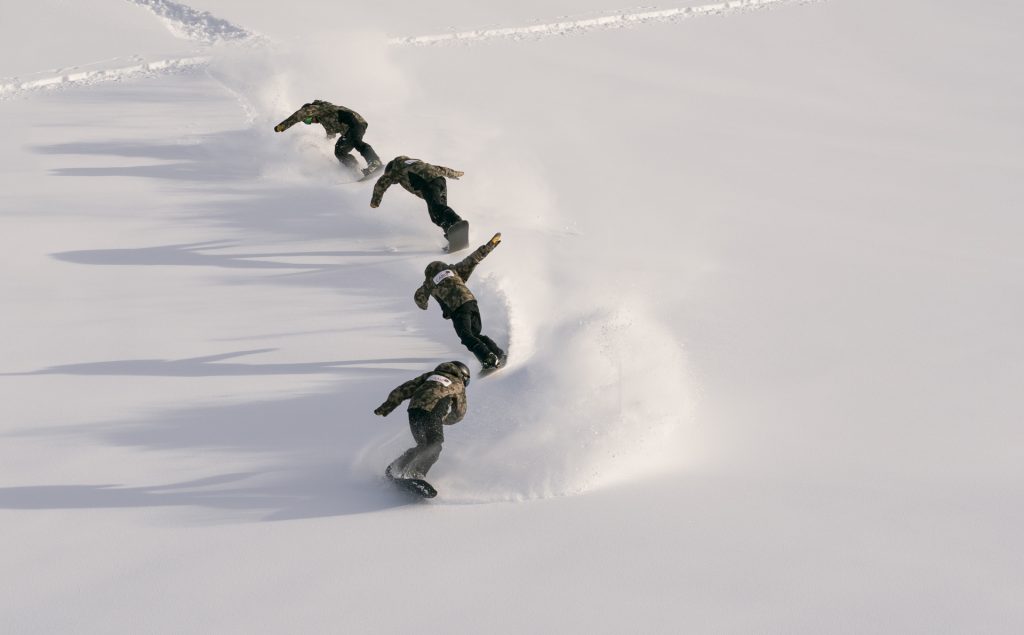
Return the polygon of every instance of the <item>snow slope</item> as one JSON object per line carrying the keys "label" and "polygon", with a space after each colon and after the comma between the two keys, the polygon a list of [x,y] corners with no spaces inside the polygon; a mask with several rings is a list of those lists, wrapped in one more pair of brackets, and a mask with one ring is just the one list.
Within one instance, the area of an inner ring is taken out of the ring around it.
{"label": "snow slope", "polygon": [[[360,9],[309,2],[86,0],[18,5],[5,23],[0,252],[5,264],[0,434],[3,615],[12,632],[839,632],[1019,632],[1024,624],[1021,491],[1022,279],[1019,258],[1023,81],[1015,70],[1022,10],[1007,3],[758,2],[677,3],[651,8],[569,0],[498,5],[449,0],[424,7],[389,0]],[[479,242],[500,230],[506,240],[473,276],[487,332],[511,346],[511,367],[470,387],[470,416],[451,429],[432,477],[442,494],[428,504],[412,504],[379,479],[383,466],[410,443],[401,410],[385,420],[371,414],[393,385],[446,359],[469,359],[438,310],[416,311],[410,296],[443,243],[418,202],[398,188],[369,210],[370,184],[346,184],[318,130],[302,127],[275,135],[272,125],[316,96],[353,106],[371,121],[367,139],[386,158],[403,153],[467,171],[449,186],[449,201],[471,224]],[[68,37],[39,46],[42,31]],[[450,33],[433,45],[414,38]]]}

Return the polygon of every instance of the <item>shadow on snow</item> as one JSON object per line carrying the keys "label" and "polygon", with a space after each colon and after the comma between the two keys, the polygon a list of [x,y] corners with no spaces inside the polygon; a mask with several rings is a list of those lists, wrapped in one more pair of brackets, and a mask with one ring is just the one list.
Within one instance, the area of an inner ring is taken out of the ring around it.
{"label": "shadow on snow", "polygon": [[21,373],[0,373],[0,376],[13,376],[59,374],[81,375],[190,377],[265,375],[328,374],[348,374],[357,373],[363,376],[370,374],[408,373],[408,371],[375,368],[374,365],[393,364],[430,364],[434,358],[415,357],[368,359],[321,362],[254,364],[220,363],[224,360],[249,355],[271,352],[278,349],[269,348],[248,350],[176,360],[142,359],[79,363],[55,366],[40,370]]}
{"label": "shadow on snow", "polygon": [[[391,443],[386,451],[382,448],[405,431],[406,424],[402,416],[376,420],[371,410],[387,395],[383,387],[411,373],[390,368],[333,381],[321,392],[280,399],[258,399],[241,404],[200,406],[159,412],[141,419],[50,428],[43,434],[72,437],[85,436],[109,445],[164,451],[184,451],[191,455],[230,456],[231,463],[255,461],[259,469],[232,472],[191,481],[163,485],[127,486],[104,484],[45,485],[0,488],[0,509],[69,509],[131,507],[189,506],[217,510],[217,520],[232,519],[230,512],[239,512],[237,519],[287,520],[364,513],[407,504],[410,498],[393,489],[381,474],[388,460],[412,443]],[[192,370],[170,371],[167,376],[194,376]],[[362,360],[366,363],[416,361],[410,360]],[[25,430],[16,436],[37,436],[39,432]],[[352,420],[344,414],[353,412],[367,414]],[[126,374],[146,374],[125,367]]]}
{"label": "shadow on snow", "polygon": [[[332,378],[325,392],[274,400],[255,395],[249,403],[193,407],[157,412],[140,419],[51,428],[41,434],[84,435],[112,445],[147,449],[228,454],[257,462],[259,467],[191,481],[143,486],[100,484],[42,485],[0,488],[0,508],[21,509],[193,506],[276,520],[362,513],[409,503],[409,498],[390,487],[379,475],[385,463],[408,444],[395,441],[407,424],[392,417],[382,426],[371,413],[395,384],[414,373],[374,366],[388,364],[435,364],[435,359],[409,357],[300,363],[244,364],[225,360],[274,349],[254,349],[177,360],[137,359],[67,364],[20,374],[49,374],[190,377],[291,374],[323,374]],[[436,235],[421,208],[400,219],[396,210],[383,217],[368,210],[369,184],[335,187],[321,181],[293,184],[263,181],[264,157],[272,156],[259,132],[251,129],[204,135],[199,143],[71,142],[35,148],[39,154],[125,157],[167,162],[155,165],[58,168],[50,172],[58,176],[100,177],[123,176],[163,179],[190,196],[190,201],[168,213],[174,223],[216,232],[216,239],[190,243],[111,249],[84,249],[53,254],[54,259],[78,266],[201,266],[254,270],[251,280],[319,288],[376,299],[376,309],[398,313],[412,310],[411,292],[418,284],[408,273],[440,255],[439,250],[396,250],[390,243],[429,244],[426,235]],[[338,250],[262,249],[247,253],[225,253],[248,244],[279,245],[293,241],[320,241],[333,235],[356,247]],[[446,323],[438,322],[426,332],[457,348],[458,344]],[[295,257],[337,259],[312,265],[274,260]],[[348,422],[345,413],[366,413]],[[398,227],[398,221],[416,228]]]}

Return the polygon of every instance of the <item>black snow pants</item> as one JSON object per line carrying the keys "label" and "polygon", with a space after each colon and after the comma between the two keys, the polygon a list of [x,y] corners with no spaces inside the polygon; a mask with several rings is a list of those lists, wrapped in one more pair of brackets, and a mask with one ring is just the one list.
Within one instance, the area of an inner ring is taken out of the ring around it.
{"label": "black snow pants", "polygon": [[452,408],[452,397],[447,397],[440,400],[431,411],[418,408],[413,408],[408,410],[410,428],[416,445],[406,451],[388,466],[387,474],[400,478],[425,478],[426,474],[439,458],[444,440],[443,421]]}
{"label": "black snow pants", "polygon": [[409,178],[410,182],[427,204],[430,218],[433,223],[443,229],[446,235],[449,228],[462,219],[454,210],[447,205],[447,191],[446,180],[441,176],[428,181],[416,174],[410,174]]}
{"label": "black snow pants", "polygon": [[350,126],[344,135],[340,136],[336,143],[334,151],[336,157],[344,166],[353,170],[358,169],[358,161],[349,153],[354,149],[362,155],[367,164],[380,163],[380,159],[372,147],[362,139],[368,126]]}
{"label": "black snow pants", "polygon": [[461,341],[477,358],[482,363],[490,352],[500,358],[505,354],[490,337],[481,335],[482,324],[478,304],[474,299],[461,305],[452,313],[451,318],[456,332],[459,336]]}

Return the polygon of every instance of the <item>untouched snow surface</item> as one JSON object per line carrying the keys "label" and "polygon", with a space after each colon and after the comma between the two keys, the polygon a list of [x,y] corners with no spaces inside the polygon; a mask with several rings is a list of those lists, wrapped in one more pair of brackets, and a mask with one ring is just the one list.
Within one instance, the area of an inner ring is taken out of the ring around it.
{"label": "untouched snow surface", "polygon": [[[1021,9],[1010,3],[862,2],[681,2],[641,8],[577,0],[500,4],[447,0],[426,6],[388,0],[359,8],[310,2],[43,0],[5,14],[0,252],[4,257],[0,515],[5,632],[863,633],[1020,632],[1024,627],[1024,473],[1021,218],[1024,148]],[[368,208],[371,183],[346,183],[318,127],[273,134],[272,125],[313,97],[350,105],[371,121],[366,138],[385,159],[402,153],[466,171],[449,185],[449,202],[472,223],[475,244],[501,230],[505,241],[473,274],[486,332],[510,346],[511,366],[470,386],[468,419],[451,429],[431,479],[442,493],[430,503],[413,503],[380,479],[384,465],[411,443],[402,409],[384,420],[371,414],[394,385],[447,359],[470,359],[435,305],[420,313],[411,300],[427,262],[445,257],[421,202],[393,187],[378,210]],[[472,46],[401,46],[433,32]],[[601,16],[643,16],[627,28],[603,29]]]}

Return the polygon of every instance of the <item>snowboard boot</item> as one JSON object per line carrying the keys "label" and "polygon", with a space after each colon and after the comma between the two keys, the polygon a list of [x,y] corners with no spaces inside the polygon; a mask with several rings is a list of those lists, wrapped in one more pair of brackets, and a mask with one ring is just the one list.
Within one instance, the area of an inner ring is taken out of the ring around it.
{"label": "snowboard boot", "polygon": [[367,165],[368,170],[372,171],[381,167],[382,163],[379,157],[372,147],[366,144],[359,151]]}
{"label": "snowboard boot", "polygon": [[489,349],[485,343],[481,341],[471,348],[471,351],[478,360],[483,368],[489,368],[488,363],[494,363],[492,362],[498,358]]}
{"label": "snowboard boot", "polygon": [[488,346],[489,350],[493,353],[500,359],[505,358],[506,354],[492,339],[487,336],[481,335],[480,340],[484,342]]}
{"label": "snowboard boot", "polygon": [[408,478],[425,480],[427,473],[437,461],[442,451],[442,443],[438,442],[431,442],[433,443],[419,444],[415,447],[410,459],[404,467],[404,476]]}
{"label": "snowboard boot", "polygon": [[488,353],[487,355],[481,362],[483,369],[491,369],[496,368],[500,365],[500,360],[498,356],[493,353]]}
{"label": "snowboard boot", "polygon": [[362,169],[363,178],[368,177],[382,168],[382,163],[377,155],[371,151],[364,154],[364,161],[366,159],[367,167]]}

